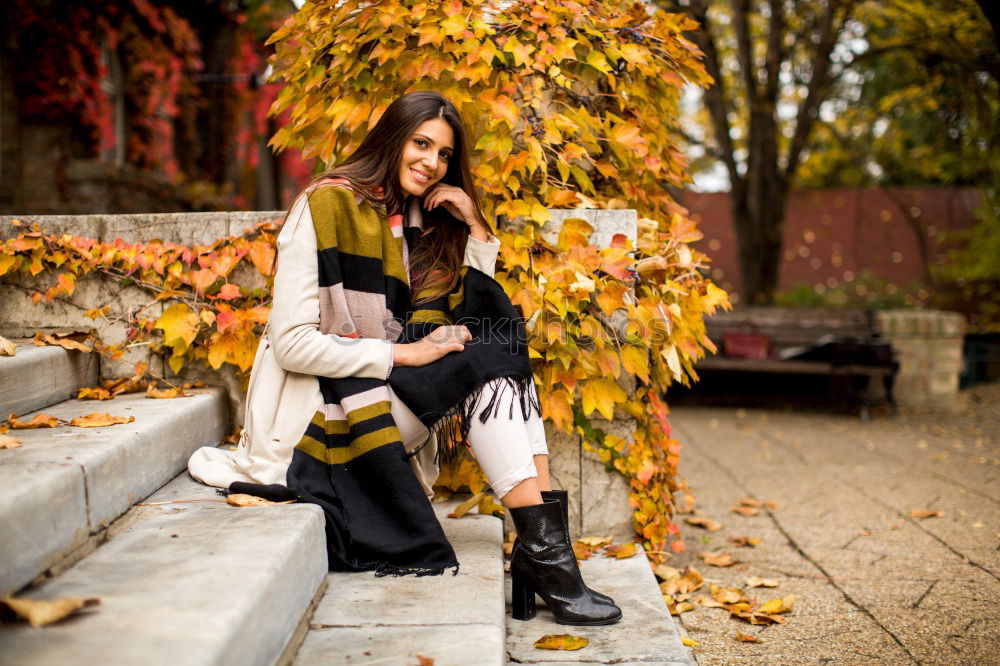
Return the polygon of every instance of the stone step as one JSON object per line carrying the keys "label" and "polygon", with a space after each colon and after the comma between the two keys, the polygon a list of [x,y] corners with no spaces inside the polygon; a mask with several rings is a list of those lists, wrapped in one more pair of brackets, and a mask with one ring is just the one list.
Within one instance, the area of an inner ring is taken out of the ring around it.
{"label": "stone step", "polygon": [[228,433],[227,401],[223,389],[192,389],[189,397],[170,399],[148,399],[142,394],[121,395],[110,401],[66,401],[48,407],[43,411],[66,420],[97,411],[119,416],[135,416],[135,422],[99,428],[68,427],[11,431],[22,440],[22,448],[0,450],[0,562],[0,596],[19,589],[71,553],[85,551],[98,534],[136,502],[149,495],[185,469],[188,456],[201,445],[217,445]]}
{"label": "stone step", "polygon": [[[696,663],[689,649],[682,644],[679,633],[671,617],[645,554],[640,551],[637,555],[619,560],[596,555],[579,563],[584,579],[591,588],[612,596],[624,615],[618,623],[605,626],[586,627],[557,624],[541,598],[536,596],[537,616],[529,621],[518,621],[510,619],[510,575],[506,575],[507,621],[507,650],[510,663],[543,666],[573,666],[583,664],[613,664],[625,666],[640,666],[670,664],[690,666]],[[546,634],[569,634],[589,638],[587,647],[573,651],[534,649],[534,643]]]}
{"label": "stone step", "polygon": [[79,388],[97,384],[99,371],[97,354],[68,350],[55,346],[37,346],[26,340],[11,340],[17,343],[15,356],[9,357],[0,357],[0,419],[5,419],[12,413],[21,415],[48,407],[73,397]]}
{"label": "stone step", "polygon": [[435,666],[502,666],[506,663],[502,539],[502,520],[489,515],[468,514],[458,519],[446,518],[457,502],[434,504],[436,514],[456,552],[460,565],[457,575],[447,572],[442,576],[375,577],[370,573],[330,573],[327,577],[327,590],[311,619],[308,632],[294,662],[295,666],[315,666],[330,664],[350,664],[411,665],[418,662],[416,654],[432,659]]}
{"label": "stone step", "polygon": [[238,508],[227,505],[213,489],[192,481],[186,472],[128,513],[127,526],[85,558],[53,579],[20,595],[29,598],[98,597],[100,604],[40,630],[19,622],[0,624],[0,663],[28,666],[63,666],[67,664],[103,664],[157,666],[269,666],[279,660],[321,585],[327,570],[323,514],[317,506],[304,504]]}

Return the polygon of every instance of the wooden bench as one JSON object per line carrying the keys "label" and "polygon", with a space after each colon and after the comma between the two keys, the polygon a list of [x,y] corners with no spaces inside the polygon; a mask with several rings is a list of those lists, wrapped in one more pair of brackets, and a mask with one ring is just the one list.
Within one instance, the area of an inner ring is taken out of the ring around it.
{"label": "wooden bench", "polygon": [[[736,372],[823,375],[842,379],[830,383],[831,393],[846,397],[849,408],[859,407],[861,419],[868,420],[870,409],[877,402],[884,401],[893,406],[892,386],[898,367],[890,345],[879,338],[874,316],[860,310],[796,309],[769,307],[749,307],[727,312],[722,312],[706,320],[707,334],[719,348],[719,355],[704,358],[695,365],[698,372]],[[726,355],[726,333],[761,336],[771,341],[767,358],[736,358]]]}

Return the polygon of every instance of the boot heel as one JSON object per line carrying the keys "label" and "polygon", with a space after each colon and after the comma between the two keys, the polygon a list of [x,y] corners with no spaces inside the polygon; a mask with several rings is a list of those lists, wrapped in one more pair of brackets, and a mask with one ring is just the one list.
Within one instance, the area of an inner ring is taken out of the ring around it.
{"label": "boot heel", "polygon": [[529,620],[536,616],[535,599],[535,593],[533,588],[528,581],[512,572],[512,619],[524,621]]}

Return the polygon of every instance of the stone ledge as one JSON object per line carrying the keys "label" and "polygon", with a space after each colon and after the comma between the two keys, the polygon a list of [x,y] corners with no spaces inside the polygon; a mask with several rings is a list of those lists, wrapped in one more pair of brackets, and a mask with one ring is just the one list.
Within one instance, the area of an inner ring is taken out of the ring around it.
{"label": "stone ledge", "polygon": [[[537,596],[538,614],[531,620],[522,622],[507,618],[507,648],[510,661],[522,664],[676,664],[689,666],[693,664],[670,615],[644,552],[640,551],[636,556],[619,560],[596,555],[579,564],[588,587],[612,595],[623,614],[622,619],[614,625],[592,627],[570,626],[555,623],[541,598]],[[543,635],[565,633],[586,637],[591,640],[587,647],[574,651],[558,651],[535,649],[532,644]],[[509,609],[510,576],[505,583]]]}
{"label": "stone ledge", "polygon": [[23,594],[26,598],[99,597],[101,605],[41,631],[18,622],[0,626],[0,641],[4,662],[40,666],[82,663],[212,666],[270,666],[278,659],[327,572],[323,513],[315,506],[303,505],[235,508],[222,503],[214,490],[192,481],[186,473],[149,498],[148,502],[200,499],[209,501],[135,507],[136,521],[75,566],[43,586]]}
{"label": "stone ledge", "polygon": [[23,414],[44,408],[72,397],[78,388],[97,384],[99,360],[96,355],[67,350],[54,346],[39,347],[27,340],[17,340],[16,354],[12,357],[0,357],[0,418],[6,418],[10,413]]}
{"label": "stone ledge", "polygon": [[[68,401],[46,408],[45,412],[66,420],[96,411],[136,417],[136,422],[102,428],[67,427],[18,431],[17,436],[22,439],[22,448],[0,451],[0,468],[11,482],[0,485],[0,522],[20,531],[21,538],[0,540],[0,561],[20,563],[15,567],[5,567],[0,574],[0,588],[7,591],[17,590],[85,540],[88,534],[99,532],[128,509],[185,469],[189,455],[200,446],[218,444],[229,432],[222,389],[192,390],[192,397],[153,401],[140,394],[122,395],[110,401]],[[35,488],[28,498],[21,497],[28,487]],[[45,484],[34,483],[45,478]]]}
{"label": "stone ledge", "polygon": [[310,628],[295,662],[298,666],[333,663],[409,663],[415,661],[415,653],[434,658],[436,666],[477,664],[502,666],[506,659],[504,640],[505,611],[503,597],[502,521],[490,515],[469,514],[459,519],[446,518],[459,501],[434,504],[435,512],[461,564],[457,575],[447,572],[441,576],[374,577],[371,573],[330,573],[327,577],[327,591],[310,621]]}

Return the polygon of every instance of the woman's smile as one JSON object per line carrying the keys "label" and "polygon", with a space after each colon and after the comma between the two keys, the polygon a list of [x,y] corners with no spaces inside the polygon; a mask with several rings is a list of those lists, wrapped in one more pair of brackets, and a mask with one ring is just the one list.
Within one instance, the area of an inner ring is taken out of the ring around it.
{"label": "woman's smile", "polygon": [[401,188],[408,194],[421,197],[431,185],[443,179],[454,150],[454,134],[447,122],[439,118],[433,118],[420,124],[408,140],[404,148],[401,160],[399,178]]}

